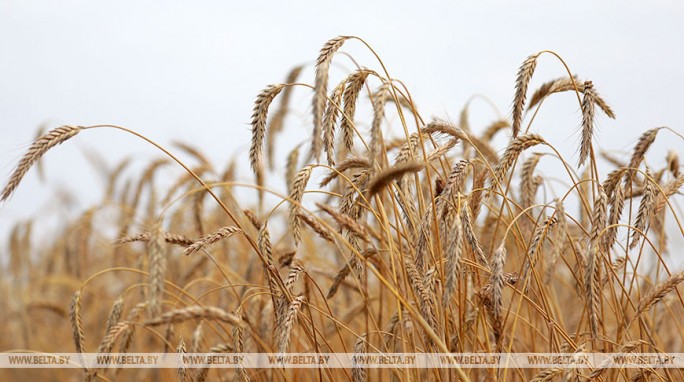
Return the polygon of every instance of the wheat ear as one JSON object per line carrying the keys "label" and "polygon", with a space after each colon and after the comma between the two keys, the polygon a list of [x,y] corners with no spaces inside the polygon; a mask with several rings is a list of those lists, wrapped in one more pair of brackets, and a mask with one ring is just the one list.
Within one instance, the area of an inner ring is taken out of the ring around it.
{"label": "wheat ear", "polygon": [[578,168],[582,166],[590,154],[594,127],[595,111],[594,105],[596,96],[591,81],[586,81],[584,85],[584,95],[582,101],[582,113],[583,117],[582,128],[582,135]]}
{"label": "wheat ear", "polygon": [[513,137],[517,137],[520,131],[522,122],[522,117],[528,85],[536,67],[536,61],[539,54],[535,54],[530,56],[524,61],[519,70],[515,87],[515,95],[513,103],[512,120],[512,129]]}
{"label": "wheat ear", "polygon": [[50,149],[73,137],[81,131],[83,127],[73,126],[63,126],[52,130],[38,138],[31,146],[27,152],[22,158],[13,172],[4,188],[0,197],[0,202],[4,201],[9,198],[33,164],[37,161]]}
{"label": "wheat ear", "polygon": [[143,323],[147,326],[155,326],[173,323],[178,323],[194,319],[200,319],[219,320],[234,325],[239,325],[239,320],[235,315],[227,312],[217,307],[207,306],[209,307],[193,306],[188,306],[190,307],[180,308],[167,312],[160,316],[146,321]]}
{"label": "wheat ear", "polygon": [[232,226],[227,226],[221,228],[214,232],[203,236],[185,249],[184,254],[186,256],[194,254],[202,249],[206,246],[213,244],[221,240],[232,236],[237,233],[242,232],[239,228]]}
{"label": "wheat ear", "polygon": [[391,183],[392,181],[401,179],[406,174],[419,172],[425,167],[422,163],[414,162],[407,162],[394,166],[383,171],[376,175],[370,182],[368,186],[368,199],[381,191]]}
{"label": "wheat ear", "polygon": [[289,346],[292,331],[297,323],[299,314],[302,306],[305,302],[305,296],[298,296],[292,301],[287,309],[287,313],[282,321],[280,326],[277,330],[278,335],[277,342],[277,348],[280,353],[286,353]]}
{"label": "wheat ear", "polygon": [[675,289],[684,279],[684,272],[680,272],[671,275],[668,279],[652,288],[639,302],[634,319],[638,318],[640,315],[649,310],[669,293]]}
{"label": "wheat ear", "polygon": [[333,56],[350,36],[339,36],[326,42],[324,46],[321,50],[316,63],[316,71],[314,88],[313,107],[313,119],[314,125],[312,143],[312,154],[317,160],[320,156],[322,143],[321,135],[322,125],[322,117],[326,102],[326,98],[330,64]]}
{"label": "wheat ear", "polygon": [[301,220],[300,216],[301,212],[301,204],[304,192],[312,171],[312,166],[306,166],[296,174],[292,182],[291,191],[289,196],[290,198],[290,207],[288,223],[293,235],[295,246],[298,246],[301,240]]}
{"label": "wheat ear", "polygon": [[164,279],[166,271],[166,258],[163,247],[164,239],[161,223],[157,223],[151,233],[150,240],[148,244],[150,293],[149,298],[150,303],[148,307],[149,311],[151,317],[157,316],[161,309],[161,302],[163,297],[164,287]]}

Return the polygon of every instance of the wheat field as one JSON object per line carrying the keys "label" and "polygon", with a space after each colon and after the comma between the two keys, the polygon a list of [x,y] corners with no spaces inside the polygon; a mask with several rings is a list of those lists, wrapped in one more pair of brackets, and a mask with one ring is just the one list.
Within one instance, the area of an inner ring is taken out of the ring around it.
{"label": "wheat field", "polygon": [[[99,202],[37,243],[30,238],[40,219],[16,223],[9,238],[8,261],[3,264],[0,349],[4,352],[140,353],[144,352],[197,353],[534,352],[580,353],[597,352],[684,353],[684,302],[679,287],[684,279],[680,249],[669,245],[673,235],[684,236],[681,190],[684,181],[679,156],[684,136],[673,127],[647,128],[623,159],[594,149],[595,119],[616,115],[592,81],[576,76],[556,53],[544,50],[525,58],[511,86],[510,118],[497,118],[489,126],[470,126],[467,106],[456,121],[425,118],[403,82],[390,76],[381,58],[350,71],[339,83],[330,82],[330,66],[347,43],[375,50],[360,37],[340,36],[325,42],[316,60],[314,78],[303,78],[304,66],[293,67],[282,82],[258,89],[251,118],[249,169],[234,162],[213,164],[189,141],[166,148],[123,125],[63,126],[41,133],[16,166],[0,196],[4,204],[22,190],[21,179],[50,157],[49,150],[68,150],[71,140],[112,128],[155,146],[159,154],[142,172],[127,173],[128,159],[104,175],[108,185]],[[226,380],[249,381],[291,380],[502,381],[655,381],[684,379],[681,369],[609,369],[599,366],[582,369],[248,369],[0,370],[3,380]],[[544,134],[534,121],[546,98],[570,92],[581,117],[577,158],[566,159]],[[568,71],[535,89],[528,88],[541,55],[561,61]],[[283,133],[302,134],[286,123],[294,112],[310,113],[307,139],[293,147],[278,146]],[[665,154],[648,151],[656,139],[670,141],[673,149]],[[293,90],[311,93],[311,104],[293,104]],[[159,182],[160,168],[175,167],[177,177]],[[560,170],[551,176],[541,167],[554,166]],[[193,160],[179,161],[178,152]]]}

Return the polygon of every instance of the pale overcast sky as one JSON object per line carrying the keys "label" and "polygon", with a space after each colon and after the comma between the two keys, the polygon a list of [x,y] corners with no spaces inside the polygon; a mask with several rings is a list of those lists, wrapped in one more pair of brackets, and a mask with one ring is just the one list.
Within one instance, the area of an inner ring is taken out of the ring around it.
{"label": "pale overcast sky", "polygon": [[[325,41],[340,34],[360,36],[375,48],[393,76],[406,82],[424,117],[449,117],[456,119],[463,104],[474,94],[486,94],[505,116],[509,114],[515,76],[520,63],[530,54],[545,49],[555,50],[581,78],[591,79],[619,116],[615,122],[599,115],[596,141],[601,149],[630,150],[641,132],[652,127],[666,125],[684,133],[682,102],[684,51],[682,47],[684,4],[680,1],[352,1],[336,2],[314,1],[51,1],[1,0],[0,9],[0,174],[3,184],[42,123],[51,128],[64,124],[84,125],[106,123],[123,125],[145,134],[163,144],[179,139],[196,145],[222,167],[234,152],[245,157],[249,142],[249,121],[254,96],[267,84],[281,82],[292,66],[313,61]],[[83,151],[94,150],[113,164],[132,154],[140,164],[157,152],[147,145],[116,131],[87,131],[46,155],[46,183],[39,183],[35,170],[30,172],[10,201],[0,208],[0,233],[17,220],[48,204],[55,187],[67,187],[83,198],[82,207],[101,194],[101,182],[84,159]],[[562,95],[546,103],[533,127],[575,161],[581,115],[573,96]],[[286,142],[299,142],[309,137],[310,92],[300,89],[293,100],[302,123],[290,125]],[[548,55],[541,58],[531,87],[565,74],[560,63]],[[496,117],[484,101],[474,102],[471,110],[473,129],[479,129]],[[683,142],[669,132],[657,141],[655,163],[662,163],[666,146],[684,154]],[[377,69],[378,65],[357,41],[343,47],[363,65]],[[314,83],[310,64],[300,80]],[[350,60],[337,56],[341,67],[351,67]]]}

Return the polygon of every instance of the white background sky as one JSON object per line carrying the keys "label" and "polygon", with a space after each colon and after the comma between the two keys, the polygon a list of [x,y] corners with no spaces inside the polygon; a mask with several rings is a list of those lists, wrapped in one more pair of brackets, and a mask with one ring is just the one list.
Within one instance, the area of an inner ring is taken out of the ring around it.
{"label": "white background sky", "polygon": [[[325,40],[340,34],[360,35],[377,50],[393,76],[406,82],[424,117],[449,117],[456,120],[463,104],[474,94],[486,94],[505,115],[509,115],[515,77],[519,64],[530,54],[546,48],[558,52],[579,76],[590,79],[618,113],[616,122],[599,115],[595,141],[600,149],[630,150],[642,131],[664,124],[684,133],[681,92],[684,87],[684,51],[682,47],[684,3],[675,1],[575,1],[571,2],[491,1],[343,1],[262,1],[244,2],[216,1],[48,1],[0,0],[0,175],[3,183],[32,140],[38,126],[81,125],[108,123],[124,125],[165,144],[181,139],[202,149],[221,168],[234,153],[246,157],[250,137],[248,124],[255,95],[267,84],[281,82],[292,66],[313,61]],[[69,188],[81,199],[80,206],[87,206],[99,197],[103,185],[82,154],[84,150],[94,150],[113,164],[130,155],[141,165],[156,152],[152,148],[120,133],[102,130],[83,133],[45,156],[47,183],[40,183],[32,170],[9,202],[0,207],[0,234],[20,218],[34,215],[36,210],[50,205],[55,188]],[[533,127],[575,161],[581,115],[572,94],[549,99]],[[284,142],[300,142],[309,136],[310,93],[301,89],[293,100],[302,120],[290,126]],[[563,67],[550,56],[541,57],[531,88],[543,82],[564,75]],[[661,134],[650,159],[660,166],[669,147],[684,155],[683,142],[670,133]],[[474,102],[471,110],[473,130],[480,130],[496,116],[483,101]],[[343,48],[366,66],[377,69],[379,65],[354,41]],[[310,65],[300,80],[314,83]],[[339,56],[336,61],[349,68],[349,61]]]}

